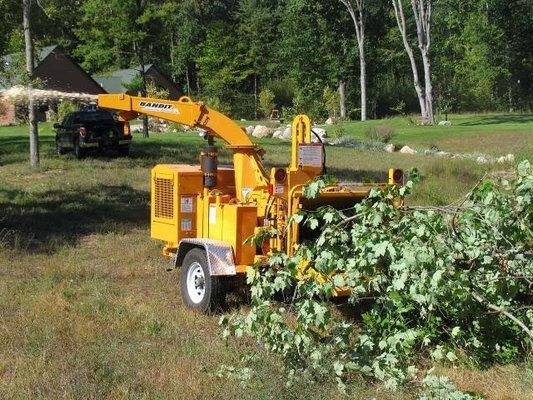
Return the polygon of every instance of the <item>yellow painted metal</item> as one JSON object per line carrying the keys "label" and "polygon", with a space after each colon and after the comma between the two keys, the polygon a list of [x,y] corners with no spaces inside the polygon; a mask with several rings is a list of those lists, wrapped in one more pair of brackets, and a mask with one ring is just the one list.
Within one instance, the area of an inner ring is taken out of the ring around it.
{"label": "yellow painted metal", "polygon": [[121,120],[128,121],[142,114],[204,129],[209,133],[225,141],[234,154],[233,158],[235,174],[236,197],[241,201],[245,201],[250,192],[254,190],[264,191],[268,184],[268,178],[261,161],[263,150],[253,144],[244,130],[232,120],[226,116],[205,106],[203,102],[195,102],[185,96],[176,101],[143,97],[131,96],[124,94],[103,94],[98,96],[98,108],[120,111],[119,116]]}
{"label": "yellow painted metal", "polygon": [[[337,185],[324,188],[317,199],[305,199],[302,194],[305,185],[323,173],[322,160],[317,161],[315,156],[323,151],[322,144],[313,144],[311,139],[312,121],[305,115],[298,115],[292,123],[292,143],[290,163],[286,167],[273,168],[267,176],[261,161],[263,151],[251,142],[245,131],[229,118],[207,107],[201,102],[195,102],[185,96],[176,101],[138,97],[120,94],[98,96],[98,107],[119,111],[119,120],[126,122],[142,114],[204,129],[210,134],[225,141],[233,153],[233,168],[218,168],[216,187],[209,190],[203,187],[203,175],[199,166],[176,164],[157,165],[151,171],[151,236],[166,243],[163,252],[167,255],[174,254],[181,239],[188,238],[205,238],[221,240],[232,247],[237,272],[242,273],[255,262],[266,262],[273,251],[284,251],[290,255],[294,253],[302,239],[299,224],[289,222],[289,218],[302,208],[311,209],[327,204],[344,208],[367,196],[371,189],[393,183],[393,169],[387,183],[368,185],[346,186]],[[244,243],[246,239],[261,230],[266,230],[274,233],[258,249],[253,245]],[[302,270],[301,279],[313,278],[323,282],[326,278],[318,275],[307,263]],[[336,294],[343,294],[343,288],[336,288]],[[314,160],[308,163],[301,161],[310,159]],[[309,151],[304,158],[302,151]]]}
{"label": "yellow painted metal", "polygon": [[197,237],[197,197],[202,188],[202,173],[198,166],[182,165],[158,165],[153,168],[151,174],[151,237],[167,242],[166,249],[173,249],[181,239]]}

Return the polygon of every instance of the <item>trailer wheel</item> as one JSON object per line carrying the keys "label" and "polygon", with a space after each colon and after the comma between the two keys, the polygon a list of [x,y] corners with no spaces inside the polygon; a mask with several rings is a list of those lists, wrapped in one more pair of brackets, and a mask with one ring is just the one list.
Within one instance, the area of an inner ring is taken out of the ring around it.
{"label": "trailer wheel", "polygon": [[209,269],[205,252],[201,249],[197,248],[193,248],[186,254],[182,263],[180,285],[182,298],[184,302],[189,308],[200,311],[205,313],[216,310],[220,305],[223,293],[221,278],[210,275]]}

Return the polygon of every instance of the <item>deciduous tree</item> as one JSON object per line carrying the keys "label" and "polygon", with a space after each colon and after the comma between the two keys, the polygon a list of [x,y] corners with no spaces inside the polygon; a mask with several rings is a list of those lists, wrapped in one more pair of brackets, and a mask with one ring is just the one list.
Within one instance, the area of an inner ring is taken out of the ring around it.
{"label": "deciduous tree", "polygon": [[434,124],[433,105],[433,97],[431,79],[431,71],[429,53],[430,44],[431,10],[432,4],[431,0],[411,0],[411,6],[416,26],[418,45],[422,59],[424,75],[424,85],[422,85],[419,75],[418,68],[412,47],[409,42],[408,32],[408,28],[403,7],[402,0],[392,0],[395,16],[405,49],[408,55],[410,61],[413,77],[413,82],[419,101],[422,118],[428,123]]}

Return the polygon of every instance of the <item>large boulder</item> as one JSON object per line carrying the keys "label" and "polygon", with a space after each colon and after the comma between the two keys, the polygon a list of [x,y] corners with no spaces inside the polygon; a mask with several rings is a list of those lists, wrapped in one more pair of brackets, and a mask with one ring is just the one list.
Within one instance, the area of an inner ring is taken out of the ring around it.
{"label": "large boulder", "polygon": [[413,155],[417,154],[417,151],[413,149],[406,145],[402,147],[399,152],[402,154]]}
{"label": "large boulder", "polygon": [[288,125],[283,131],[280,137],[280,139],[285,140],[291,140],[292,138],[292,128],[289,126]]}
{"label": "large boulder", "polygon": [[258,138],[267,138],[272,136],[273,132],[273,130],[265,126],[260,125],[256,125],[252,133],[252,136]]}

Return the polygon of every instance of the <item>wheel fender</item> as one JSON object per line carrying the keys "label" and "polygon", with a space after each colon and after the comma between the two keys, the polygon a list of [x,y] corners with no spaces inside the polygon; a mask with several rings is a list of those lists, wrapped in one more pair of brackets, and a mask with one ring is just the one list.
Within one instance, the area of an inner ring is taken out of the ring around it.
{"label": "wheel fender", "polygon": [[200,248],[205,249],[210,275],[215,276],[229,276],[236,275],[236,270],[232,246],[222,241],[210,239],[184,239],[180,241],[174,260],[174,267],[177,268],[182,266],[183,260],[187,252],[193,248]]}

